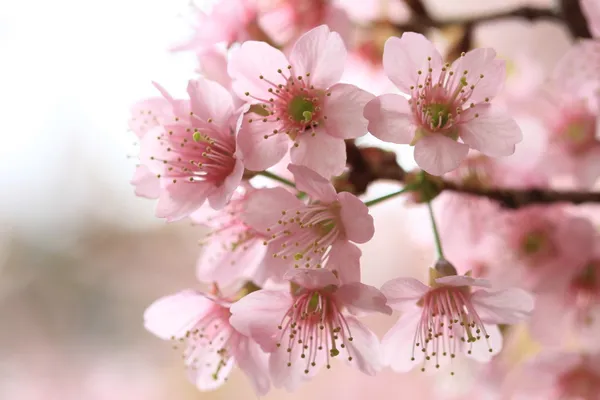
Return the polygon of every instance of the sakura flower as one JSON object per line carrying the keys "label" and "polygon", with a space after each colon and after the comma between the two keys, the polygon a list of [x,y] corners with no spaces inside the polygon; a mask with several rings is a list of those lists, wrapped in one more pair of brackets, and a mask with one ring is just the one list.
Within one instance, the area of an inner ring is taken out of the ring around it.
{"label": "sakura flower", "polygon": [[513,400],[560,400],[567,399],[596,400],[600,399],[600,354],[583,354],[563,352],[545,352],[527,362],[510,376],[506,384],[506,392]]}
{"label": "sakura flower", "polygon": [[[189,101],[175,100],[162,89],[163,96],[171,105],[174,118],[159,124],[141,138],[140,162],[159,180],[158,201],[156,215],[171,221],[186,217],[204,204],[207,199],[211,206],[216,209],[224,208],[241,180],[244,169],[243,164],[237,153],[236,142],[236,124],[232,98],[228,91],[217,83],[201,78],[196,81],[190,81],[188,87]],[[148,184],[148,175],[142,173],[134,178],[134,184]]]}
{"label": "sakura flower", "polygon": [[308,32],[298,39],[290,53],[289,59],[281,52],[265,43],[252,41],[246,42],[233,54],[229,64],[229,73],[233,80],[233,90],[243,99],[255,105],[244,119],[239,137],[239,144],[246,167],[251,170],[263,170],[276,164],[287,152],[291,140],[293,144],[290,155],[293,163],[309,167],[327,178],[341,173],[345,167],[346,157],[344,139],[355,138],[365,134],[367,122],[362,115],[363,106],[374,96],[352,85],[338,83],[344,70],[346,50],[339,34],[322,25]]}
{"label": "sakura flower", "polygon": [[240,187],[234,194],[230,202],[221,210],[214,212],[202,209],[192,215],[192,219],[212,229],[203,241],[204,246],[196,268],[196,276],[200,282],[215,283],[221,287],[226,287],[240,280],[248,280],[260,285],[264,283],[268,278],[275,279],[281,278],[284,271],[276,271],[268,270],[264,260],[266,249],[262,242],[268,237],[244,224],[242,215],[247,201],[254,189],[248,187]]}
{"label": "sakura flower", "polygon": [[578,96],[574,93],[570,93],[566,88],[562,88],[559,81],[552,85],[547,85],[542,92],[534,112],[545,127],[548,135],[548,145],[540,166],[549,176],[566,176],[572,178],[578,187],[591,188],[600,174],[600,141],[596,136],[597,131],[596,126],[598,115],[597,105],[592,105],[592,101],[583,96]]}
{"label": "sakura flower", "polygon": [[259,290],[246,296],[232,306],[230,322],[236,329],[257,341],[265,351],[270,352],[269,363],[270,376],[275,387],[284,387],[289,390],[295,390],[303,380],[311,378],[322,366],[331,367],[330,361],[343,353],[349,363],[368,375],[374,375],[381,367],[378,337],[347,311],[380,312],[390,314],[392,310],[385,305],[385,298],[380,291],[370,286],[359,283],[341,284],[336,276],[329,270],[290,270],[285,277],[292,282],[294,290],[291,294],[287,291]]}
{"label": "sakura flower", "polygon": [[415,145],[414,157],[419,167],[434,175],[441,175],[454,169],[465,159],[470,148],[478,150],[488,156],[498,157],[511,155],[522,138],[521,130],[512,118],[492,108],[489,102],[499,91],[504,80],[505,68],[503,61],[495,59],[495,51],[491,49],[476,49],[464,54],[452,64],[443,64],[441,55],[425,37],[419,34],[407,32],[400,38],[390,37],[385,44],[383,59],[384,70],[393,83],[403,92],[410,94],[410,99],[394,94],[384,94],[369,102],[364,109],[364,116],[369,120],[368,131],[383,141]]}
{"label": "sakura flower", "polygon": [[176,348],[183,346],[183,360],[188,372],[189,379],[201,390],[214,390],[225,382],[235,363],[249,377],[255,390],[258,395],[265,395],[270,389],[266,356],[255,342],[235,330],[229,323],[231,302],[224,298],[212,298],[192,290],[186,290],[157,300],[145,311],[144,322],[146,329],[162,339],[175,341]]}
{"label": "sakura flower", "polygon": [[268,246],[265,261],[270,269],[279,270],[287,268],[330,268],[345,282],[360,281],[360,273],[359,260],[362,252],[351,242],[364,243],[370,240],[374,233],[373,219],[364,203],[355,196],[347,192],[337,193],[329,181],[306,167],[291,164],[287,167],[294,176],[297,189],[308,194],[310,200],[307,204],[285,189],[279,188],[257,190],[248,198],[244,218],[245,224],[269,237],[263,243]]}
{"label": "sakura flower", "polygon": [[530,206],[504,214],[496,220],[495,234],[491,236],[488,250],[493,256],[489,257],[488,278],[502,285],[516,285],[536,292],[554,290],[578,268],[590,259],[593,251],[596,234],[594,227],[587,219],[571,215],[561,206]]}
{"label": "sakura flower", "polygon": [[460,352],[480,362],[487,362],[502,349],[502,336],[497,325],[518,322],[527,317],[533,308],[533,298],[525,291],[514,288],[496,291],[480,289],[490,286],[488,281],[464,276],[445,276],[435,279],[432,285],[428,286],[413,278],[398,278],[383,284],[382,291],[387,297],[389,306],[403,312],[399,320],[382,339],[382,347],[384,362],[397,372],[407,372],[418,364],[424,372],[429,362],[438,369],[444,361],[452,361]]}
{"label": "sakura flower", "polygon": [[252,24],[255,20],[257,11],[255,2],[251,0],[223,0],[216,3],[210,14],[207,14],[198,9],[194,9],[194,33],[185,41],[173,47],[171,51],[203,51],[218,43],[223,43],[229,45],[237,41],[242,41],[248,39],[251,35],[252,29]]}

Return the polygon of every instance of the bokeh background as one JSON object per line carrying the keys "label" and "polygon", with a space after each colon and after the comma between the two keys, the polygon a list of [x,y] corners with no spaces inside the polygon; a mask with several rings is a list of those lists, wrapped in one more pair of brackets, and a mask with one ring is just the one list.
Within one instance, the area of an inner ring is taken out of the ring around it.
{"label": "bokeh background", "polygon": [[[133,134],[126,129],[132,102],[155,93],[150,83],[153,79],[176,93],[183,91],[186,80],[195,75],[196,61],[192,54],[171,54],[166,49],[189,32],[188,0],[1,0],[0,5],[0,263],[0,400],[76,400],[251,399],[256,397],[242,374],[234,373],[229,383],[214,393],[200,393],[186,381],[178,352],[143,330],[142,315],[145,307],[157,298],[187,287],[196,287],[194,271],[202,230],[187,223],[166,224],[153,217],[153,202],[134,197],[129,181],[135,167],[136,147]],[[375,208],[376,234],[371,243],[363,246],[364,282],[377,286],[398,275],[419,275],[433,259],[432,245],[420,234],[427,222],[421,209],[394,199]],[[434,384],[420,373],[401,375],[386,370],[376,378],[365,377],[339,363],[293,394],[274,390],[267,399],[291,399],[438,398],[441,383]],[[484,24],[479,37],[494,42],[506,56],[525,36],[500,34],[493,30],[528,32],[548,67],[560,56],[560,43],[569,41],[559,28],[545,22],[532,30],[517,19],[505,27]],[[552,1],[432,0],[425,2],[436,17],[449,18],[520,5],[551,6]],[[391,325],[393,319],[374,317],[368,321],[380,335]],[[393,189],[391,182],[372,186],[370,196]],[[344,0],[359,15],[363,0]],[[403,164],[411,166],[410,155],[400,154]],[[460,389],[460,381],[453,389],[443,388],[446,393]],[[517,54],[512,65],[519,67]]]}

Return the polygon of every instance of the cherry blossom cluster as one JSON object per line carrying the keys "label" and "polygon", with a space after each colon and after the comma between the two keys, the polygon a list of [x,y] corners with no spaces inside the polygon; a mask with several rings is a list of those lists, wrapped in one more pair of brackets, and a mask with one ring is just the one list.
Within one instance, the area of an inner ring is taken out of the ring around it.
{"label": "cherry blossom cluster", "polygon": [[[145,328],[182,351],[189,378],[201,391],[221,387],[235,366],[244,372],[260,397],[274,387],[291,391],[340,360],[371,376],[388,367],[400,374],[412,370],[437,371],[437,375],[471,374],[478,378],[469,393],[485,397],[485,392],[544,399],[597,399],[600,392],[600,354],[594,348],[600,333],[600,237],[585,208],[567,204],[532,205],[509,210],[485,196],[486,188],[551,190],[566,180],[579,189],[591,189],[600,175],[600,140],[597,138],[597,84],[600,83],[600,42],[595,38],[576,43],[542,82],[519,99],[506,88],[507,64],[491,48],[476,48],[450,58],[419,32],[400,32],[384,38],[355,40],[357,25],[340,4],[327,1],[220,1],[209,14],[198,13],[195,34],[175,50],[192,50],[199,56],[201,74],[188,82],[186,98],[176,98],[156,82],[157,95],[133,105],[130,128],[140,138],[139,164],[132,180],[136,195],[156,200],[156,216],[170,222],[189,220],[207,229],[196,268],[197,284],[155,302],[144,313]],[[376,229],[370,207],[402,194],[428,210],[437,257],[421,279],[402,275],[403,260],[398,260],[397,276],[379,288],[363,283],[361,246],[373,239]],[[353,167],[347,163],[347,142],[371,135],[383,142],[414,147],[416,169],[400,191],[366,202],[346,178]],[[517,340],[519,328],[547,350],[508,371],[504,363],[506,342]],[[386,90],[347,77],[348,65],[358,57],[387,82]],[[515,108],[541,123],[544,150],[532,150]],[[399,316],[391,329],[380,338],[361,319],[368,313]],[[581,0],[593,34],[600,35],[600,4],[594,0]],[[442,180],[477,190],[479,194],[436,192],[436,182]],[[376,39],[380,57],[365,57],[365,44]]]}

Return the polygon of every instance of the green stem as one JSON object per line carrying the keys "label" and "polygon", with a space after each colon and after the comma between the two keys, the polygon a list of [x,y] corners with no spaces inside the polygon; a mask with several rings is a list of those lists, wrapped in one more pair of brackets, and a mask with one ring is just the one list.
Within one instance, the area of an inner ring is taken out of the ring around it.
{"label": "green stem", "polygon": [[368,207],[372,206],[381,202],[397,196],[412,190],[414,188],[407,186],[401,190],[389,194],[366,202],[364,204]]}
{"label": "green stem", "polygon": [[435,219],[432,207],[431,202],[427,202],[428,209],[431,221],[431,223],[435,239],[438,257],[441,261],[445,259],[442,248],[441,241],[439,233]]}
{"label": "green stem", "polygon": [[265,171],[258,172],[258,174],[279,182],[285,185],[295,188],[295,184],[292,182],[271,172],[265,170]]}

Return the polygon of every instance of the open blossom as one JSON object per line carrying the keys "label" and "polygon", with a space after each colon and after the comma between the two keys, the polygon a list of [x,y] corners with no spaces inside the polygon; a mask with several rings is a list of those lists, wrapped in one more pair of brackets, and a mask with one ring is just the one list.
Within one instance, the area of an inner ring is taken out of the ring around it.
{"label": "open blossom", "polygon": [[561,206],[529,206],[510,212],[505,212],[502,217],[496,219],[497,226],[487,245],[490,253],[488,268],[486,277],[500,284],[514,285],[537,292],[551,290],[561,286],[563,281],[573,275],[572,271],[577,270],[591,258],[594,247],[596,232],[589,220],[571,215]]}
{"label": "open blossom", "polygon": [[224,298],[213,298],[192,290],[186,290],[157,300],[144,313],[144,323],[146,328],[161,339],[175,341],[176,348],[183,347],[183,359],[190,379],[200,390],[210,390],[218,388],[225,382],[235,364],[249,377],[257,394],[264,395],[271,389],[267,366],[267,356],[254,341],[236,331],[229,323],[231,302]]}
{"label": "open blossom", "polygon": [[379,312],[390,314],[392,310],[385,305],[385,298],[378,289],[359,283],[341,284],[336,276],[329,270],[290,270],[285,277],[296,285],[291,295],[288,290],[260,290],[247,295],[232,306],[230,322],[236,329],[257,341],[265,351],[270,352],[269,365],[271,379],[275,387],[283,386],[289,390],[295,390],[301,382],[312,377],[323,366],[330,368],[332,359],[342,355],[352,365],[369,375],[374,375],[381,367],[378,337],[348,312]]}
{"label": "open blossom", "polygon": [[219,209],[225,206],[240,183],[244,169],[243,163],[237,154],[236,141],[236,119],[231,95],[228,91],[215,82],[201,78],[188,84],[189,101],[175,100],[162,89],[163,95],[171,105],[174,117],[170,120],[163,120],[145,134],[141,139],[140,162],[145,168],[137,172],[132,183],[148,186],[151,174],[159,181],[159,189],[151,194],[159,194],[156,215],[171,221],[186,217],[202,206],[207,199],[212,208]]}
{"label": "open blossom", "polygon": [[600,400],[600,353],[584,354],[564,352],[547,352],[542,353],[515,370],[505,384],[506,394],[510,395],[510,399],[519,400]]}
{"label": "open blossom", "polygon": [[244,216],[245,223],[268,237],[263,243],[268,246],[265,263],[275,270],[286,268],[332,268],[344,282],[360,281],[360,271],[359,260],[362,252],[351,242],[364,243],[370,240],[374,233],[373,219],[364,203],[353,194],[345,192],[337,193],[329,181],[306,167],[291,164],[287,167],[293,173],[297,189],[307,194],[310,198],[308,204],[283,188],[263,189],[255,191],[248,199]]}
{"label": "open blossom", "polygon": [[293,143],[290,155],[293,163],[307,166],[326,177],[340,174],[345,167],[346,155],[344,139],[356,138],[365,134],[367,122],[362,115],[363,106],[374,96],[352,85],[338,83],[344,70],[346,50],[339,34],[330,31],[328,27],[323,25],[304,34],[295,44],[288,59],[283,53],[263,42],[247,41],[233,54],[229,64],[229,73],[233,80],[233,90],[243,99],[254,105],[244,119],[239,137],[239,145],[243,155],[246,168],[253,170],[263,170],[276,164],[287,153],[289,146]]}
{"label": "open blossom", "polygon": [[435,279],[432,285],[428,286],[413,278],[398,278],[383,284],[382,291],[388,299],[388,306],[403,312],[401,317],[385,336],[382,341],[382,352],[384,356],[384,362],[397,372],[406,372],[418,365],[424,372],[428,366],[439,368],[445,362],[451,361],[461,353],[480,362],[487,362],[502,349],[502,336],[497,325],[516,323],[527,317],[533,308],[533,298],[525,291],[514,288],[497,291],[481,289],[489,286],[489,281],[462,276],[446,276]]}
{"label": "open blossom", "polygon": [[464,54],[452,64],[444,64],[441,56],[430,41],[420,34],[406,32],[401,38],[391,37],[386,41],[383,58],[383,64],[386,74],[401,91],[410,95],[410,99],[394,94],[385,94],[369,102],[363,112],[369,122],[368,129],[375,136],[385,141],[402,144],[415,145],[414,157],[419,167],[434,175],[441,175],[454,169],[465,159],[471,147],[486,155],[496,157],[511,155],[522,138],[520,128],[512,118],[492,108],[489,102],[500,90],[504,80],[505,68],[503,61],[495,59],[496,52],[491,49],[476,49]]}

